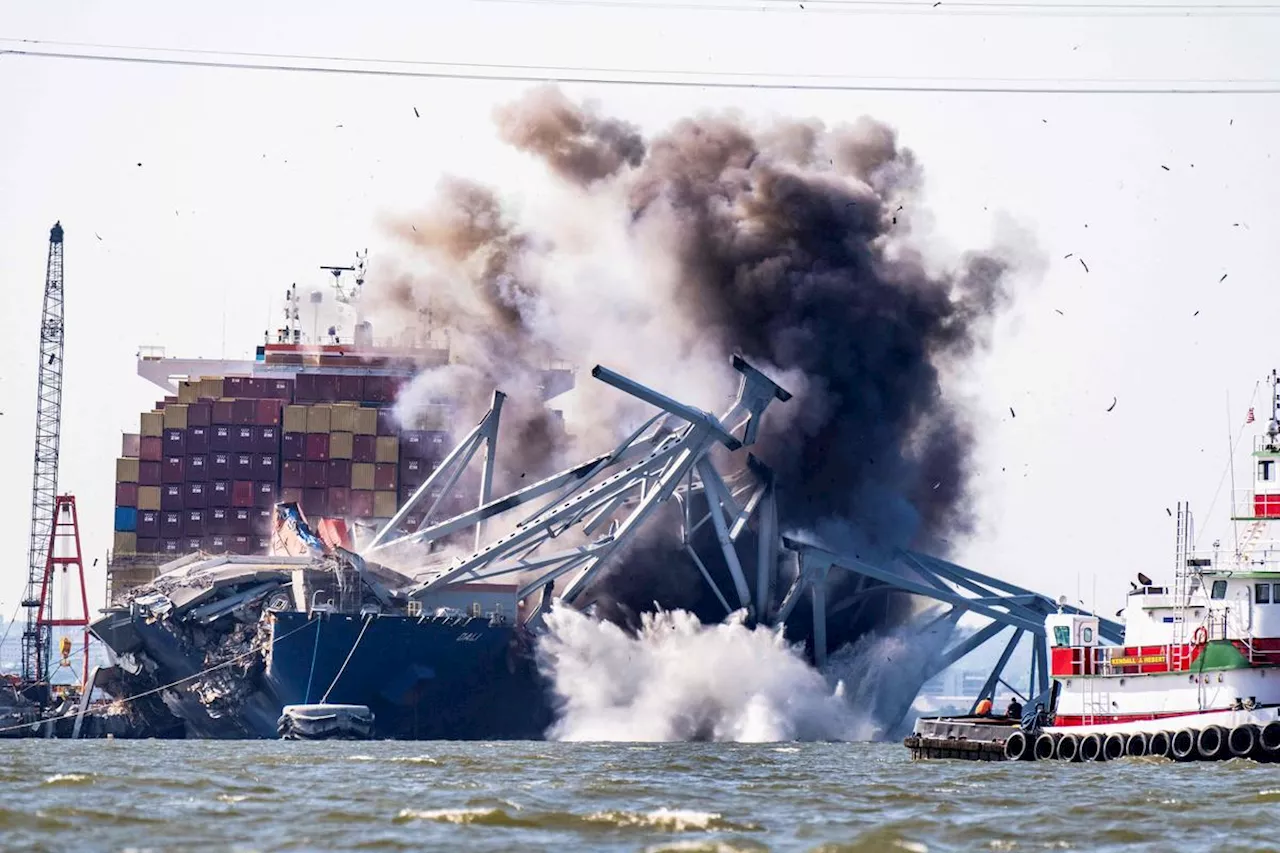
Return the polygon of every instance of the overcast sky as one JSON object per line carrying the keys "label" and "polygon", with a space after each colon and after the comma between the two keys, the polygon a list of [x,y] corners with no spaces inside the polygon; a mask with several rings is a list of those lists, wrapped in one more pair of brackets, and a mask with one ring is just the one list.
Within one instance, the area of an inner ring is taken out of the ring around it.
{"label": "overcast sky", "polygon": [[[1210,519],[1207,514],[1227,463],[1228,432],[1240,428],[1256,381],[1279,362],[1276,283],[1280,164],[1271,156],[1280,128],[1280,95],[954,93],[671,88],[575,83],[562,88],[652,132],[694,111],[732,109],[759,120],[778,115],[840,123],[868,114],[895,126],[923,165],[925,211],[939,252],[986,247],[1005,221],[1024,229],[1044,268],[1017,281],[1014,306],[998,326],[991,352],[971,372],[980,437],[977,534],[957,547],[958,561],[1053,595],[1079,595],[1111,614],[1136,570],[1166,578],[1173,569],[1174,527],[1166,509],[1187,498],[1199,509],[1203,545],[1223,534],[1228,483]],[[134,371],[138,345],[158,345],[183,356],[248,355],[280,311],[279,295],[290,282],[321,284],[320,264],[347,263],[356,249],[394,253],[384,222],[421,207],[445,172],[479,177],[518,197],[530,163],[497,143],[490,113],[533,83],[306,74],[0,56],[0,444],[8,486],[0,495],[0,609],[7,618],[20,595],[26,569],[38,325],[48,229],[59,218],[66,229],[67,338],[61,488],[78,496],[88,562],[110,548],[114,468],[120,438],[160,394]],[[908,4],[882,15],[850,3],[769,4],[703,0],[622,9],[605,2],[328,3],[220,4],[206,12],[162,3],[19,4],[4,0],[0,37],[114,45],[448,62],[750,74],[755,81],[790,75],[958,80],[962,86],[1040,79],[1042,88],[1078,88],[1135,81],[1234,81],[1279,79],[1280,17],[1051,14]],[[101,603],[102,564],[90,573],[91,601]]]}

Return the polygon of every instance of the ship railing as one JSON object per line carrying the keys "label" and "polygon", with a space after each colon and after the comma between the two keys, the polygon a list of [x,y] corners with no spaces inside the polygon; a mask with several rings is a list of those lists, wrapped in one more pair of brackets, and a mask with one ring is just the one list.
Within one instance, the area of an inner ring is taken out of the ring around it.
{"label": "ship railing", "polygon": [[1235,553],[1236,542],[1232,540],[1221,542],[1218,549],[1190,552],[1186,555],[1186,568],[1191,571],[1245,572],[1254,571],[1280,571],[1280,539],[1269,537],[1249,536],[1248,531],[1242,530],[1239,543],[1240,553]]}
{"label": "ship railing", "polygon": [[1280,441],[1273,437],[1264,433],[1253,437],[1253,452],[1280,452]]}
{"label": "ship railing", "polygon": [[1239,520],[1268,519],[1280,521],[1280,495],[1272,494],[1261,494],[1252,489],[1235,489],[1232,493],[1231,514],[1233,518]]}
{"label": "ship railing", "polygon": [[165,347],[159,346],[139,345],[137,353],[137,358],[147,360],[163,360],[166,356],[166,352]]}

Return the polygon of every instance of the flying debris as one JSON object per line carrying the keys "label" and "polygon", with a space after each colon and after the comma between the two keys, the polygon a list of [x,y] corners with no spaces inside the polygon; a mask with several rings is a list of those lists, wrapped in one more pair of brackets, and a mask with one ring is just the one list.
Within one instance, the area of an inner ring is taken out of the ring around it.
{"label": "flying debris", "polygon": [[1114,410],[1117,404],[1118,400],[1117,398],[1113,396],[1113,400],[1109,407],[1105,411],[1110,412]]}
{"label": "flying debris", "polygon": [[1200,312],[1199,310],[1198,310],[1194,312],[1193,317],[1198,316]]}
{"label": "flying debris", "polygon": [[1089,269],[1087,265],[1083,259],[1079,259],[1079,261],[1087,274],[1089,271]]}
{"label": "flying debris", "polygon": [[1168,516],[1172,517],[1172,513],[1170,509],[1168,508],[1166,508],[1166,512]]}
{"label": "flying debris", "polygon": [[1059,309],[1054,309],[1056,313],[1060,315],[1064,315],[1063,311]]}
{"label": "flying debris", "polygon": [[418,110],[415,106],[413,109],[414,114],[416,118],[420,118],[420,115]]}
{"label": "flying debris", "polygon": [[1064,256],[1064,259],[1069,259],[1073,257],[1074,253],[1069,253]]}
{"label": "flying debris", "polygon": [[1016,419],[1016,413],[1012,407],[1009,408],[1012,417]]}
{"label": "flying debris", "polygon": [[1219,280],[1219,283],[1221,283],[1227,279],[1228,275],[1229,274],[1224,273]]}
{"label": "flying debris", "polygon": [[1170,167],[1166,165],[1162,165],[1161,168],[1166,171],[1170,171]]}
{"label": "flying debris", "polygon": [[100,241],[103,239],[97,232],[94,232],[94,236]]}

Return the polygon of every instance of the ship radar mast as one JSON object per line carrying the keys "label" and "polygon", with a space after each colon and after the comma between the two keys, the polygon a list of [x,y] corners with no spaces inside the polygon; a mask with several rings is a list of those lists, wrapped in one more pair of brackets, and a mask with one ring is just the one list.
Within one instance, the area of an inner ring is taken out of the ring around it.
{"label": "ship radar mast", "polygon": [[[320,269],[330,274],[333,301],[341,315],[354,315],[354,341],[355,346],[372,346],[371,324],[363,320],[360,305],[366,274],[368,253],[366,249],[356,253],[354,265],[321,265]],[[286,291],[284,301],[284,325],[276,331],[276,343],[298,345],[303,343],[301,308],[302,300],[294,282]],[[311,305],[312,332],[308,342],[313,345],[342,343],[343,322],[339,320],[321,330],[322,305],[326,302],[324,289],[316,289],[305,295]]]}

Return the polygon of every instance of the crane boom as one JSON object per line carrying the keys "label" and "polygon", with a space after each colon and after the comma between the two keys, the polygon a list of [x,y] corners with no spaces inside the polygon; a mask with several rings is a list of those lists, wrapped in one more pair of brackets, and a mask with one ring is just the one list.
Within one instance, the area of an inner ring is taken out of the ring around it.
{"label": "crane boom", "polygon": [[46,623],[52,619],[52,613],[41,612],[52,607],[52,596],[40,594],[45,580],[57,501],[64,347],[63,230],[58,221],[50,231],[40,339],[28,580],[23,600],[27,615],[22,641],[22,680],[29,684],[46,680],[52,648],[52,626]]}

